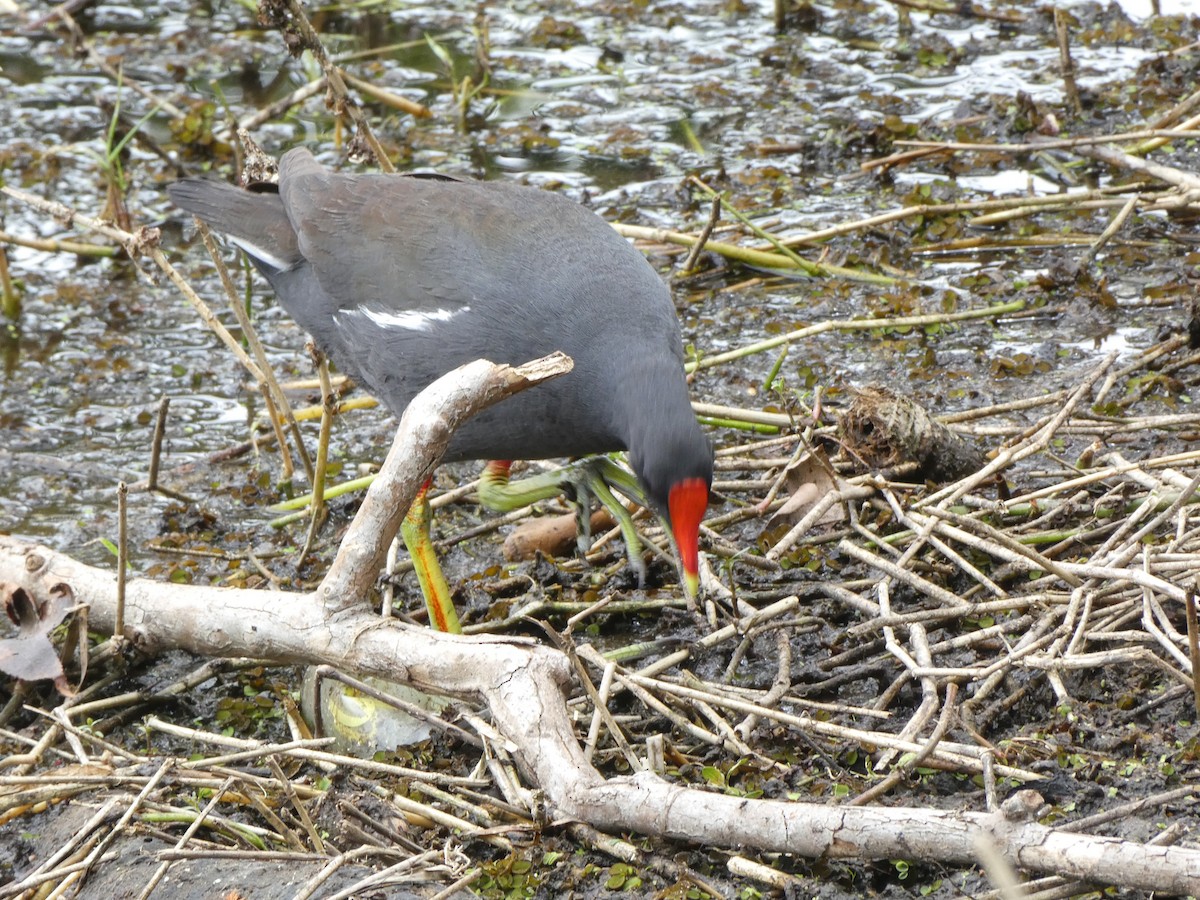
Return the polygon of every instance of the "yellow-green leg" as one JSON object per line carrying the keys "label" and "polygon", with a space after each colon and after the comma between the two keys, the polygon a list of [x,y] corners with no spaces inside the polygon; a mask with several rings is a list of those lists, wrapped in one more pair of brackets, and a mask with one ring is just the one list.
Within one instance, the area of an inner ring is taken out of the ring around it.
{"label": "yellow-green leg", "polygon": [[451,591],[446,581],[436,555],[430,534],[431,510],[427,495],[431,482],[427,480],[414,500],[401,526],[401,534],[409,551],[426,604],[431,626],[440,631],[457,634],[462,631],[452,599]]}

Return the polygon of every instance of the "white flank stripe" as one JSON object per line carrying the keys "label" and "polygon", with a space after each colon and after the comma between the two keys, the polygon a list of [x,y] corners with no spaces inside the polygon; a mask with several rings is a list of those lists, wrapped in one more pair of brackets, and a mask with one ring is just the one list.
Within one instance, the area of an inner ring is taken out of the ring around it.
{"label": "white flank stripe", "polygon": [[429,331],[435,324],[447,322],[458,315],[469,311],[471,307],[465,306],[455,309],[438,309],[430,311],[381,311],[361,306],[339,313],[335,318],[346,314],[363,316],[381,328],[396,328],[415,331]]}

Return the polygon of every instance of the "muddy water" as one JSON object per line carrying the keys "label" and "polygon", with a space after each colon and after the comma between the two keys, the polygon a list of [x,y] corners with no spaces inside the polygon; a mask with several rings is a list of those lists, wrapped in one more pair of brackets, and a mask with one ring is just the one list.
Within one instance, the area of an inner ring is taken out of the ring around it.
{"label": "muddy water", "polygon": [[[1022,97],[1065,120],[1051,19],[1025,2],[989,6],[1022,22],[915,14],[902,23],[890,3],[820,3],[776,35],[769,3],[512,3],[477,18],[475,3],[389,4],[316,18],[335,54],[392,48],[347,64],[352,72],[431,107],[435,116],[418,122],[379,105],[368,107],[381,136],[406,165],[484,177],[518,179],[564,191],[616,221],[694,229],[709,205],[682,182],[692,172],[730,193],[734,207],[787,236],[893,209],[924,189],[936,198],[975,199],[1025,192],[1048,193],[1109,178],[1031,156],[912,163],[885,176],[862,173],[860,164],[889,153],[894,136],[1021,139],[1012,126]],[[173,290],[143,264],[9,248],[9,265],[21,289],[23,311],[0,340],[0,530],[29,535],[95,561],[109,558],[99,539],[115,537],[115,484],[146,476],[154,412],[161,397],[172,399],[164,467],[194,463],[245,439],[258,405],[233,360]],[[1084,252],[1078,248],[916,256],[910,251],[928,237],[909,228],[871,231],[833,242],[828,250],[838,261],[908,273],[922,285],[915,291],[757,275],[728,269],[676,289],[687,341],[706,354],[824,318],[961,308],[1022,296],[1071,313],[915,334],[828,336],[792,349],[780,372],[787,391],[882,380],[902,383],[937,409],[988,402],[1070,384],[1110,347],[1129,354],[1183,318],[1179,303],[1145,304],[1147,288],[1179,280],[1186,252],[1146,230],[1162,220],[1138,223],[1147,246],[1099,257],[1114,305],[1103,308],[1030,291],[1039,275]],[[161,190],[170,179],[214,165],[214,156],[178,138],[170,117],[129,85],[196,117],[213,113],[220,145],[223,102],[236,117],[290,92],[313,76],[312,66],[284,55],[277,37],[236,4],[179,3],[100,4],[80,21],[100,57],[124,68],[120,85],[90,60],[72,55],[61,34],[27,16],[0,20],[0,173],[6,181],[95,215],[104,205],[106,134],[114,105],[156,143],[131,142],[121,165],[134,224],[160,225],[170,254],[216,304],[220,296],[209,265],[187,240]],[[1138,126],[1185,95],[1193,83],[1166,54],[1196,31],[1186,3],[1162,4],[1171,20],[1151,20],[1149,3],[1127,0],[1119,8],[1075,1],[1077,79],[1090,100],[1078,133]],[[268,514],[249,495],[280,476],[274,458],[262,458],[252,472],[202,468],[185,492],[260,529]],[[698,377],[700,398],[754,406],[787,398],[762,396],[761,385],[778,354],[766,354]],[[304,141],[338,163],[329,118],[318,99],[254,132],[270,152]],[[306,375],[301,336],[256,286],[258,324],[281,375]],[[337,457],[347,470],[378,455],[388,421],[370,414],[338,429]],[[16,234],[49,238],[81,237],[40,213],[3,199],[3,227]],[[461,116],[449,82],[475,76],[479,47],[485,46],[491,81]],[[141,540],[168,526],[172,501],[140,495],[135,518]],[[1037,383],[996,371],[1001,356],[1037,360]],[[1110,213],[1042,226],[1100,230]],[[658,252],[653,259],[666,275],[676,258]],[[227,178],[229,156],[218,151],[215,169]],[[738,441],[737,433],[717,433],[718,444]]]}

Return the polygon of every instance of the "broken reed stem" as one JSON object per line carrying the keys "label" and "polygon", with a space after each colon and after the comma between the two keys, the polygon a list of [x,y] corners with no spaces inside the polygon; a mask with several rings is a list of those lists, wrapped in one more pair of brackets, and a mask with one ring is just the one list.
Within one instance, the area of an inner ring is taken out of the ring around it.
{"label": "broken reed stem", "polygon": [[[812,277],[820,276],[823,272],[821,265],[809,262],[801,257],[788,247],[778,238],[761,228],[739,211],[727,206],[729,214],[758,237],[769,242],[775,250],[792,263],[794,267]],[[715,203],[721,203],[721,195],[694,175],[689,177],[688,181],[697,187]],[[885,283],[893,284],[897,280],[888,278]],[[701,245],[699,239],[695,246]]]}
{"label": "broken reed stem", "polygon": [[119,481],[117,489],[118,522],[116,603],[114,637],[122,638],[124,634],[124,616],[127,567],[129,563],[128,554],[127,509],[128,488],[124,481]]}
{"label": "broken reed stem", "polygon": [[375,100],[400,111],[418,118],[431,118],[434,113],[426,106],[382,88],[376,84],[356,76],[349,72],[344,70],[339,65],[338,70],[344,80],[358,90]]}
{"label": "broken reed stem", "polygon": [[685,368],[689,372],[717,366],[787,344],[833,331],[844,332],[920,327],[989,318],[995,318],[1024,309],[1025,303],[1022,299],[979,309],[950,313],[898,317],[879,319],[862,318],[845,320],[828,320],[750,344],[735,350],[700,358],[686,364]]}
{"label": "broken reed stem", "polygon": [[147,489],[151,492],[156,491],[158,487],[158,477],[160,468],[162,448],[170,402],[170,397],[165,395],[160,399],[152,438],[151,455],[149,463],[149,472],[147,480]]}
{"label": "broken reed stem", "polygon": [[[1119,143],[1152,138],[1189,139],[1200,137],[1200,131],[1168,129],[1144,129],[1131,132],[1070,138],[1032,141],[1028,143],[983,143],[897,139],[894,145],[961,151],[1012,153],[1028,153],[1049,150],[1075,149],[1090,146]],[[1126,186],[1115,190],[1128,191]]]}
{"label": "broken reed stem", "polygon": [[20,297],[16,290],[11,278],[8,262],[7,248],[0,244],[0,316],[14,323],[20,316],[21,308]]}
{"label": "broken reed stem", "polygon": [[394,172],[395,168],[383,147],[378,140],[356,101],[351,96],[342,76],[341,69],[330,60],[319,35],[312,26],[308,19],[302,3],[297,0],[286,0],[285,6],[293,24],[301,37],[304,47],[309,50],[323,71],[331,93],[337,98],[336,111],[344,114],[350,119],[372,153],[380,169],[386,173]]}
{"label": "broken reed stem", "polygon": [[1194,705],[1198,715],[1200,715],[1200,627],[1197,620],[1197,611],[1196,590],[1194,586],[1185,593],[1185,610],[1189,655],[1191,666],[1192,686]]}
{"label": "broken reed stem", "polygon": [[230,307],[242,331],[242,335],[257,365],[248,371],[259,385],[264,401],[266,413],[274,426],[281,457],[282,477],[286,481],[292,477],[293,463],[288,442],[284,438],[284,432],[278,423],[282,416],[289,423],[295,447],[311,485],[313,478],[313,465],[299,430],[293,411],[276,377],[261,341],[238,294],[231,276],[208,227],[200,218],[194,216],[193,220],[218,274]]}
{"label": "broken reed stem", "polygon": [[720,219],[722,200],[721,195],[713,195],[709,218],[681,267],[682,273],[688,273],[695,270],[700,256]]}
{"label": "broken reed stem", "polygon": [[308,556],[326,514],[325,489],[328,453],[333,418],[334,395],[330,380],[327,359],[311,340],[307,343],[307,350],[316,369],[321,386],[322,412],[317,448],[317,456],[312,476],[311,502],[309,509],[310,522],[305,543],[298,557],[298,565]]}
{"label": "broken reed stem", "polygon": [[75,241],[15,235],[0,229],[0,244],[20,246],[48,253],[67,253],[90,258],[114,258],[122,252],[118,249],[110,246],[83,243]]}
{"label": "broken reed stem", "polygon": [[[727,259],[743,263],[749,266],[770,270],[794,271],[798,268],[793,261],[780,253],[750,248],[722,241],[708,240],[706,249]],[[622,236],[638,240],[645,240],[691,247],[697,243],[697,236],[679,231],[618,223],[609,223]],[[805,266],[818,266],[813,275],[825,277],[842,278],[848,281],[882,284],[895,284],[898,279],[843,267],[810,263]]]}
{"label": "broken reed stem", "polygon": [[1064,91],[1075,115],[1082,115],[1083,109],[1075,77],[1075,66],[1071,55],[1068,28],[1068,13],[1060,7],[1054,7],[1054,21],[1059,52],[1060,72],[1064,86]]}

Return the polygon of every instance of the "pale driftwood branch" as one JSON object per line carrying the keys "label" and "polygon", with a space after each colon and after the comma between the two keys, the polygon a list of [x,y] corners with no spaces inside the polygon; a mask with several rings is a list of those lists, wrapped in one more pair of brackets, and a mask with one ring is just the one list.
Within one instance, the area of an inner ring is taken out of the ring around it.
{"label": "pale driftwood branch", "polygon": [[[576,736],[562,692],[573,671],[563,654],[529,640],[445,635],[368,613],[364,597],[386,533],[390,533],[459,417],[511,387],[509,374],[478,363],[437,384],[437,389],[415,401],[333,574],[317,592],[293,595],[283,604],[277,593],[166,584],[138,578],[127,583],[125,636],[150,650],[180,647],[203,655],[250,656],[286,663],[329,663],[356,674],[403,680],[437,692],[483,698],[491,708],[494,726],[528,782],[542,791],[551,818],[583,821],[604,830],[630,831],[722,847],[743,847],[815,857],[895,858],[963,863],[976,862],[976,843],[983,835],[1023,869],[1179,894],[1200,883],[1200,850],[1154,846],[1052,830],[1033,821],[1043,801],[1034,791],[1021,791],[995,812],[831,806],[749,799],[674,785],[650,773],[606,780],[588,763]],[[35,596],[46,596],[57,584],[69,584],[77,601],[89,604],[92,627],[111,629],[116,617],[116,575],[17,539],[0,536],[0,580],[19,584]]]}
{"label": "pale driftwood branch", "polygon": [[[348,610],[331,619],[318,594],[298,594],[281,604],[276,593],[164,584],[137,578],[129,583],[126,604],[127,634],[148,648],[180,647],[200,654],[247,655],[290,663],[327,662],[358,674],[403,680],[448,694],[482,696],[492,709],[495,726],[510,743],[524,775],[543,791],[552,816],[585,821],[601,829],[642,833],[718,846],[743,847],[813,856],[921,859],[963,863],[975,862],[974,840],[985,833],[1023,868],[1150,890],[1182,893],[1200,882],[1200,851],[1175,847],[1153,847],[1115,839],[1062,832],[1026,820],[1033,815],[1019,802],[993,813],[906,808],[857,808],[747,799],[675,786],[651,774],[605,780],[586,761],[568,716],[562,690],[571,672],[565,657],[556,651],[518,639],[451,636]],[[78,600],[91,604],[91,622],[101,629],[111,627],[115,610],[115,575],[10,537],[0,537],[0,580],[13,581],[40,595],[58,582],[70,583]],[[1042,803],[1034,792],[1022,792],[1030,809]]]}
{"label": "pale driftwood branch", "polygon": [[383,566],[387,550],[418,490],[439,462],[454,430],[472,415],[514,393],[569,372],[573,364],[564,354],[557,353],[515,368],[477,361],[444,376],[416,397],[406,409],[389,454],[367,494],[359,512],[340,545],[339,551],[318,591],[332,610],[361,604]]}

